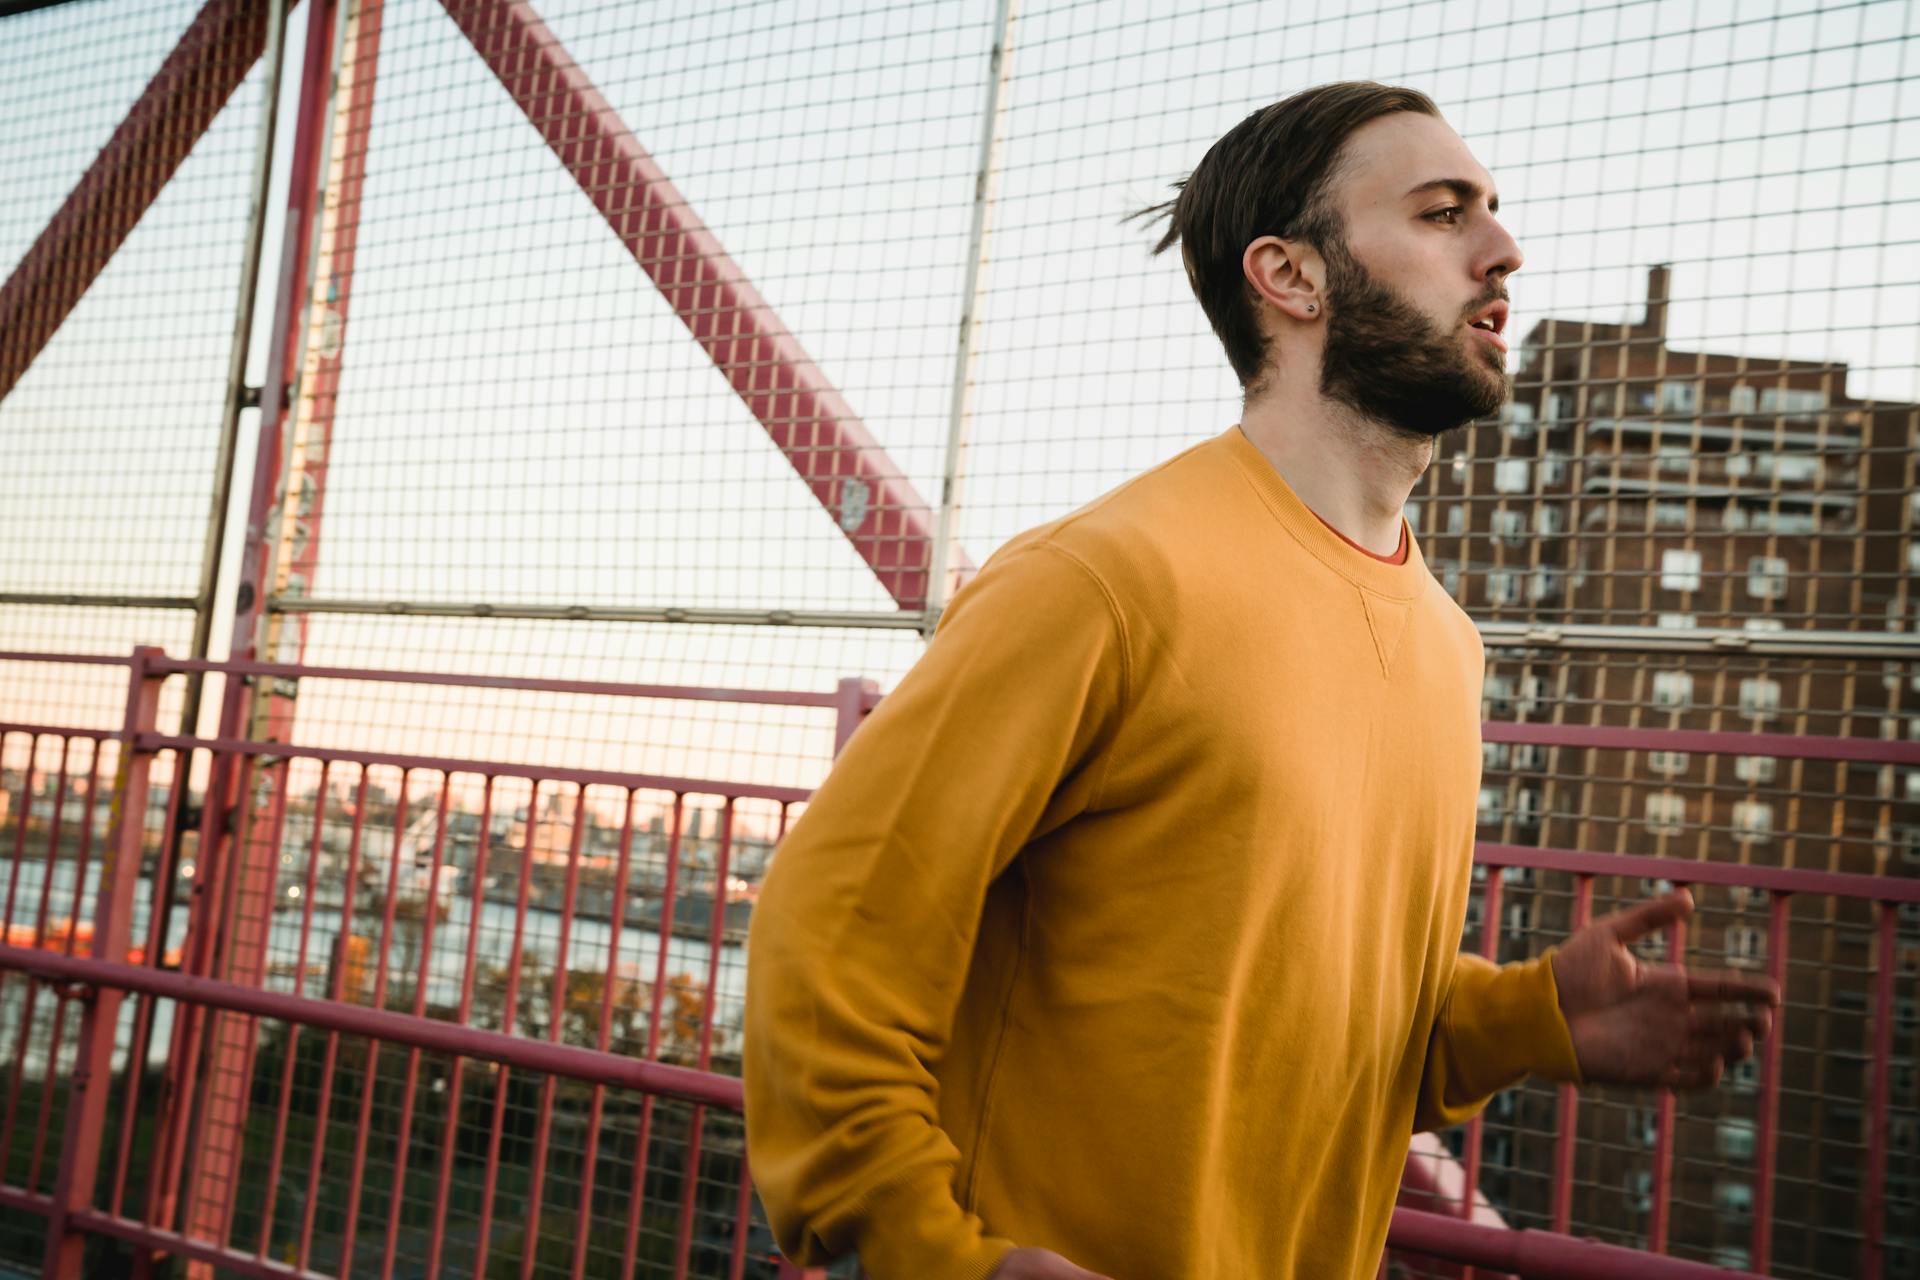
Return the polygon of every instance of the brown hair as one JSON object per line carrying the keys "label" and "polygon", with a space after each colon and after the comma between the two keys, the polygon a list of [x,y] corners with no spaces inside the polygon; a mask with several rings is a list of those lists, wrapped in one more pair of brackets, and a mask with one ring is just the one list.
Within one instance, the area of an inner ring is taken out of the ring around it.
{"label": "brown hair", "polygon": [[1255,297],[1241,267],[1247,244],[1264,235],[1300,240],[1322,250],[1341,240],[1342,221],[1331,197],[1332,180],[1340,172],[1345,141],[1359,127],[1381,116],[1406,111],[1440,115],[1433,101],[1420,91],[1365,81],[1334,83],[1307,89],[1252,113],[1213,144],[1187,179],[1174,183],[1178,197],[1132,214],[1128,220],[1167,217],[1171,225],[1152,251],[1157,255],[1179,242],[1190,284],[1223,345],[1243,389],[1254,395],[1265,364],[1267,346],[1258,322]]}

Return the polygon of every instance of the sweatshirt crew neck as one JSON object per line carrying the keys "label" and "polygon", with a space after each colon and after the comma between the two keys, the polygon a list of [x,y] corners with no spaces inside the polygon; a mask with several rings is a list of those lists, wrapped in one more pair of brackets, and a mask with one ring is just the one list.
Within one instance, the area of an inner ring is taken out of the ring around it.
{"label": "sweatshirt crew neck", "polygon": [[1278,520],[1318,559],[1359,586],[1391,598],[1410,599],[1420,591],[1423,578],[1430,577],[1403,515],[1401,522],[1401,542],[1395,558],[1384,557],[1358,546],[1310,509],[1260,450],[1251,442],[1237,424],[1217,438]]}

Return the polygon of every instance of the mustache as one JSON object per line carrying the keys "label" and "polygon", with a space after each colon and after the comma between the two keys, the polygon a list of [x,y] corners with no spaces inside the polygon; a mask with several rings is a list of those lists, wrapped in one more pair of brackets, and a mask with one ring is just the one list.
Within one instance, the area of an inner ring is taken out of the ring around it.
{"label": "mustache", "polygon": [[1485,292],[1463,310],[1463,317],[1472,315],[1496,301],[1510,304],[1510,295],[1503,283],[1494,287]]}

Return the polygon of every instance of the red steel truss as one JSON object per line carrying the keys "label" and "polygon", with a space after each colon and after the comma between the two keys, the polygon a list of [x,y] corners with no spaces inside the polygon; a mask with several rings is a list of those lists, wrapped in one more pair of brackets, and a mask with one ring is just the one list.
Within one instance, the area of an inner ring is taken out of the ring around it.
{"label": "red steel truss", "polygon": [[[528,3],[511,0],[443,0],[443,6],[757,420],[903,611],[927,604],[937,516],[673,184]],[[956,547],[951,568],[962,580],[972,572],[971,562]]]}
{"label": "red steel truss", "polygon": [[0,399],[11,391],[141,218],[263,52],[267,25],[266,5],[246,0],[208,0],[97,158],[0,289]]}

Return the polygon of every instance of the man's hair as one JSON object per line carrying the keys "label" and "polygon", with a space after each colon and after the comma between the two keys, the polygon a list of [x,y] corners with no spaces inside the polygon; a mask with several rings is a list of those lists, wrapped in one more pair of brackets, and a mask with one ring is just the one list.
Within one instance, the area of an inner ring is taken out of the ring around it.
{"label": "man's hair", "polygon": [[1356,129],[1379,117],[1399,112],[1440,115],[1431,98],[1416,90],[1365,81],[1332,83],[1308,89],[1254,112],[1216,141],[1187,179],[1174,183],[1178,197],[1132,214],[1129,220],[1168,217],[1171,225],[1152,251],[1157,255],[1178,242],[1190,284],[1223,346],[1244,390],[1255,395],[1265,363],[1266,344],[1257,317],[1257,300],[1241,266],[1247,244],[1266,234],[1303,241],[1321,250],[1342,242],[1343,223],[1331,191],[1342,169],[1345,142]]}

